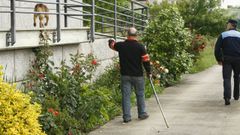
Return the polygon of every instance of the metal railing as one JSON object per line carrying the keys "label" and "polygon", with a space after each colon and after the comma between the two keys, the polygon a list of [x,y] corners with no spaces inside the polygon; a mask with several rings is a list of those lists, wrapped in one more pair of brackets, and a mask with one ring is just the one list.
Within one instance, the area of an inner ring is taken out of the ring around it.
{"label": "metal railing", "polygon": [[[109,2],[106,0],[90,0],[86,2],[81,2],[77,0],[51,0],[54,2],[49,2],[37,0],[9,0],[9,10],[0,10],[0,14],[10,14],[10,29],[8,33],[7,31],[6,38],[6,46],[13,46],[16,42],[16,22],[17,24],[16,15],[19,14],[47,14],[56,16],[56,33],[55,31],[56,39],[55,43],[61,41],[61,31],[62,27],[61,22],[61,16],[63,16],[64,27],[68,28],[68,19],[71,18],[77,21],[75,23],[83,22],[83,27],[87,26],[90,27],[89,40],[93,42],[95,39],[95,35],[101,35],[108,36],[116,38],[124,36],[124,31],[129,27],[135,26],[139,31],[143,31],[146,25],[146,21],[148,18],[148,7],[140,3],[135,1],[131,1],[126,7],[118,5],[117,0],[112,0],[115,2]],[[39,3],[57,6],[53,9],[51,9],[51,12],[33,12],[33,9],[31,12],[27,11],[19,10],[20,9],[31,9],[28,7],[16,7],[16,2],[35,3]],[[107,7],[101,6],[101,3],[108,6]],[[0,5],[0,8],[3,7],[6,9],[6,7]]]}

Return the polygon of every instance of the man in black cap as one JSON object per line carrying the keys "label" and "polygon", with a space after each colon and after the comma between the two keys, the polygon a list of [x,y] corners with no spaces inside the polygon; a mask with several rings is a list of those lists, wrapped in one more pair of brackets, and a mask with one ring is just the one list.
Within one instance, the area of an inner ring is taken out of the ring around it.
{"label": "man in black cap", "polygon": [[235,100],[239,100],[239,85],[240,65],[240,33],[236,29],[237,25],[237,21],[232,19],[229,19],[227,23],[227,27],[225,32],[221,33],[221,35],[219,36],[215,46],[215,57],[219,65],[222,65],[223,69],[222,68],[223,79],[224,95],[225,105],[230,105],[231,93],[231,82],[232,70],[234,74],[234,92],[233,96]]}

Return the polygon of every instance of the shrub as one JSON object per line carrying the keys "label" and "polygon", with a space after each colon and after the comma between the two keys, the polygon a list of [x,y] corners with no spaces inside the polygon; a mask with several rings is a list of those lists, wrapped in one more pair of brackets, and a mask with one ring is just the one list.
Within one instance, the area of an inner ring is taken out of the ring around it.
{"label": "shrub", "polygon": [[121,98],[120,81],[120,66],[117,60],[117,59],[112,60],[114,61],[113,64],[107,67],[106,68],[104,73],[97,78],[94,82],[94,87],[99,87],[104,86],[108,88],[109,89],[113,99],[115,103],[116,104],[120,106],[121,104]]}
{"label": "shrub", "polygon": [[60,67],[54,67],[54,63],[47,59],[51,54],[49,48],[47,50],[47,46],[43,46],[45,47],[35,50],[36,58],[33,62],[32,68],[29,70],[28,79],[29,80],[26,84],[27,91],[34,91],[34,101],[41,103],[43,107],[42,112],[42,116],[39,121],[42,123],[44,131],[48,134],[56,135],[75,134],[82,134],[83,132],[87,132],[101,125],[106,122],[110,119],[116,114],[115,110],[117,110],[112,97],[111,92],[107,87],[100,86],[96,87],[92,84],[92,78],[98,63],[94,56],[91,54],[85,55],[77,53],[78,54],[71,55],[71,66],[66,65],[66,64],[63,60]]}
{"label": "shrub", "polygon": [[40,114],[41,110],[41,109],[40,105],[35,103],[33,105],[30,101],[30,98],[31,99],[29,95],[23,93],[16,89],[15,85],[11,85],[3,81],[2,76],[2,71],[1,73],[2,68],[0,65],[0,118],[0,134],[9,134],[7,135],[16,134],[21,134],[28,135],[32,134],[39,135],[43,135],[45,134],[41,131],[41,127],[38,122],[38,118]]}
{"label": "shrub", "polygon": [[208,42],[207,38],[204,38],[206,37],[200,34],[195,34],[191,43],[190,54],[191,52],[194,56],[194,61],[195,61],[199,58],[200,52],[204,51],[204,50],[207,45],[207,40]]}
{"label": "shrub", "polygon": [[155,5],[150,9],[154,11],[155,15],[150,21],[147,28],[145,29],[145,33],[142,39],[147,45],[148,52],[150,53],[151,59],[155,61],[159,61],[161,65],[169,69],[169,73],[166,76],[165,80],[160,80],[168,85],[175,81],[179,79],[182,74],[188,71],[192,64],[192,55],[187,51],[190,46],[191,36],[189,30],[184,28],[184,22],[177,9],[172,6],[168,6],[161,8],[157,5]]}

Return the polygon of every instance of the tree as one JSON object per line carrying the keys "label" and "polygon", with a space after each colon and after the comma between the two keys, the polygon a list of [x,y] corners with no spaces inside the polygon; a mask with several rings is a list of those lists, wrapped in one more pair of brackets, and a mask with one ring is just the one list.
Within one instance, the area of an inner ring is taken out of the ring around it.
{"label": "tree", "polygon": [[224,31],[226,21],[232,17],[228,15],[224,9],[220,9],[220,0],[179,0],[176,5],[179,10],[180,13],[185,21],[185,26],[190,28],[196,30],[196,32],[204,35],[209,34],[207,35],[215,36],[219,34],[220,32]]}

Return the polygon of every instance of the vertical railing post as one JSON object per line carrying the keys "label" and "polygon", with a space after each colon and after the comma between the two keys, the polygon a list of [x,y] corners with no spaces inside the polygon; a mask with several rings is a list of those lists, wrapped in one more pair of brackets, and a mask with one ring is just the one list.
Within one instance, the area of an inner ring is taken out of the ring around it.
{"label": "vertical railing post", "polygon": [[65,5],[64,6],[64,14],[65,12],[64,17],[64,27],[68,27],[68,23],[67,18],[68,20],[66,13],[69,11],[67,10],[68,6],[67,8],[68,4],[67,6],[68,1],[66,0],[64,0]]}
{"label": "vertical railing post", "polygon": [[147,6],[146,8],[146,15],[147,19],[146,17],[147,21],[149,18],[149,10]]}
{"label": "vertical railing post", "polygon": [[104,17],[101,17],[101,24],[102,22],[101,27],[101,31],[103,34],[104,30]]}
{"label": "vertical railing post", "polygon": [[94,42],[95,38],[94,35],[95,37],[95,0],[92,0],[92,8],[91,15],[92,13],[91,20],[91,42]]}
{"label": "vertical railing post", "polygon": [[116,41],[117,35],[117,24],[118,26],[117,21],[117,0],[114,0],[114,37]]}
{"label": "vertical railing post", "polygon": [[131,5],[132,15],[132,27],[136,26],[133,24],[135,24],[134,15],[134,5],[133,1],[131,1]]}
{"label": "vertical railing post", "polygon": [[141,20],[142,24],[142,31],[143,31],[145,26],[144,25],[145,16],[144,15],[144,9],[146,8],[142,8],[141,11],[142,15],[141,16],[142,22]]}
{"label": "vertical railing post", "polygon": [[15,17],[16,13],[15,6],[15,0],[11,0],[11,4],[10,2],[11,6],[11,31],[10,29],[11,37],[11,45],[13,46],[15,44],[16,40],[16,27],[15,20],[16,22]]}
{"label": "vertical railing post", "polygon": [[60,0],[56,0],[57,4],[56,5],[56,13],[57,11],[56,19],[57,23],[56,21],[57,27],[57,41],[58,43],[61,39],[61,25],[60,20],[61,22],[60,17],[61,17],[60,6]]}

